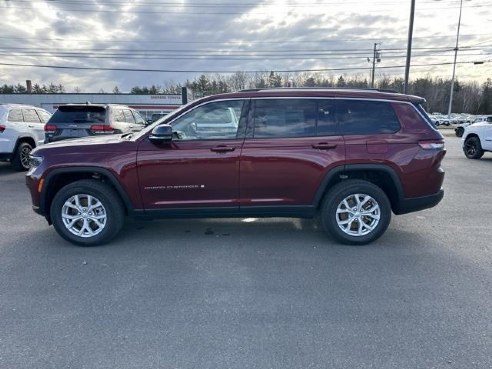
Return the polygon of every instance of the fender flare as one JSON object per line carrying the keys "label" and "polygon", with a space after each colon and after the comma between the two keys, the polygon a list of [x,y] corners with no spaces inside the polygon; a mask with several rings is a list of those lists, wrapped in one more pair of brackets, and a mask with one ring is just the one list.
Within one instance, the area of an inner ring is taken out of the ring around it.
{"label": "fender flare", "polygon": [[134,207],[126,193],[114,174],[106,168],[94,166],[79,166],[81,167],[61,168],[55,169],[46,176],[44,185],[40,195],[40,212],[49,218],[49,209],[47,209],[47,195],[50,184],[54,179],[57,176],[61,174],[93,173],[101,175],[108,179],[111,184],[116,190],[117,193],[123,201],[123,204],[128,213],[133,212]]}
{"label": "fender flare", "polygon": [[350,172],[383,172],[389,176],[396,190],[397,198],[395,200],[394,208],[398,209],[399,204],[404,198],[404,191],[399,177],[393,168],[383,164],[350,164],[348,165],[341,165],[331,169],[328,172],[323,179],[314,197],[313,205],[317,208],[319,207],[324,196],[329,190],[329,184],[332,182],[338,182],[350,177]]}

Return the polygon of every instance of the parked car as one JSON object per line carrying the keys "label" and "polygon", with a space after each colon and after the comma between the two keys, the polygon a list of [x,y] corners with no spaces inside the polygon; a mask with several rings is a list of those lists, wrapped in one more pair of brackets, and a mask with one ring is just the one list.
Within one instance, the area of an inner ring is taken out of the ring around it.
{"label": "parked car", "polygon": [[480,121],[467,126],[464,131],[462,139],[463,149],[465,156],[470,159],[478,159],[482,157],[486,151],[492,151],[492,116],[487,116],[484,121]]}
{"label": "parked car", "polygon": [[[283,217],[320,218],[323,229],[340,242],[359,245],[374,241],[384,233],[390,222],[391,213],[403,214],[435,206],[442,200],[444,172],[440,165],[445,153],[443,136],[433,125],[421,106],[425,99],[413,96],[369,90],[305,89],[256,89],[202,98],[181,108],[138,133],[59,142],[36,149],[31,156],[32,169],[27,173],[26,180],[31,193],[34,211],[46,218],[63,238],[78,245],[91,246],[108,242],[121,230],[126,215],[145,219],[191,217]],[[201,122],[214,123],[214,130],[199,130]],[[235,128],[231,126],[232,113],[238,118]]]}
{"label": "parked car", "polygon": [[138,131],[145,127],[147,123],[140,114],[135,110],[123,105],[111,104],[106,105],[100,104],[88,104],[69,104],[60,106],[45,126],[45,142],[48,143],[73,138],[111,134],[125,133]]}
{"label": "parked car", "polygon": [[435,126],[446,125],[444,126],[449,126],[451,123],[451,119],[446,115],[445,115],[438,113],[433,113],[430,117],[431,121],[433,122]]}
{"label": "parked car", "polygon": [[0,104],[0,161],[9,161],[16,170],[21,171],[29,169],[29,155],[32,149],[44,142],[44,125],[52,115],[45,110],[40,108],[28,105],[10,104]]}
{"label": "parked car", "polygon": [[454,128],[455,134],[458,137],[462,137],[465,129],[468,126],[474,123],[478,123],[480,121],[480,117],[474,119],[470,119],[469,121],[462,122],[460,123]]}

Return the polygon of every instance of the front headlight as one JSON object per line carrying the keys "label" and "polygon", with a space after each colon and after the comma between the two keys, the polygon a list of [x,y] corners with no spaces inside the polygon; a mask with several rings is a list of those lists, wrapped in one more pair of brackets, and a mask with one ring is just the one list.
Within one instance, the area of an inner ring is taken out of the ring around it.
{"label": "front headlight", "polygon": [[29,162],[32,169],[33,168],[37,167],[42,164],[43,158],[42,156],[30,155],[29,158],[30,158]]}

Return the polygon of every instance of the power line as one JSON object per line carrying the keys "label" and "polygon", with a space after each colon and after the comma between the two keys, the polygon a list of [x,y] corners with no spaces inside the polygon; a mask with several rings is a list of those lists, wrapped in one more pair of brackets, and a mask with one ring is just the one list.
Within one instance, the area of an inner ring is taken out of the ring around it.
{"label": "power line", "polygon": [[[208,15],[233,15],[246,14],[245,11],[206,11],[208,12],[200,11],[190,11],[186,10],[184,11],[180,10],[176,11],[162,10],[133,10],[135,9],[128,10],[117,8],[119,9],[89,9],[61,8],[57,7],[58,11],[77,12],[87,12],[89,11],[95,13],[115,13],[122,14],[120,13],[141,14],[168,14],[191,15],[197,15],[201,16]],[[0,6],[0,9],[34,10],[39,10],[39,8],[14,6]],[[460,6],[448,6],[444,7],[418,8],[419,11],[447,9],[458,9]],[[271,12],[260,12],[255,11],[251,12],[248,12],[249,15],[271,15]],[[478,8],[487,7],[487,5],[468,5],[467,8]],[[365,11],[370,13],[379,12],[384,9],[377,9],[373,7],[369,10]]]}
{"label": "power line", "polygon": [[[133,72],[173,73],[222,73],[226,74],[231,73],[235,73],[238,71],[222,70],[181,70],[159,69],[122,68],[83,67],[63,66],[50,65],[32,64],[0,63],[0,65],[18,67],[30,67],[43,68],[58,69],[81,70],[110,71]],[[308,69],[276,70],[274,72],[281,73],[317,72],[338,71],[365,70],[370,70],[370,67],[346,67],[344,68],[330,68]],[[452,61],[445,63],[437,63],[415,64],[411,67],[423,67],[436,66],[453,65]],[[404,68],[406,65],[394,65],[392,66],[383,66],[377,68],[379,69],[389,69]],[[266,70],[244,70],[240,72],[249,74],[254,73],[264,73]],[[457,62],[457,64],[471,64],[474,62]]]}
{"label": "power line", "polygon": [[[247,44],[279,44],[312,43],[351,42],[366,42],[370,43],[377,39],[371,38],[360,38],[358,39],[330,39],[304,40],[267,41],[251,40],[223,41],[175,41],[151,39],[139,40],[141,39],[129,40],[97,39],[97,42],[120,43],[132,43],[136,42],[143,43],[154,43],[177,44],[238,44],[242,45]],[[29,40],[34,42],[41,41],[49,41],[80,42],[94,42],[94,39],[79,39],[57,38],[43,38],[37,37],[33,38],[29,37],[3,36],[0,36],[0,39],[17,40]],[[456,35],[433,35],[413,37],[415,39],[444,38],[454,38]],[[395,38],[387,37],[378,37],[377,41],[394,40],[406,40],[406,37]],[[463,37],[490,36],[490,33],[485,33],[481,34],[464,34],[459,37]],[[482,43],[490,42],[491,38]]]}
{"label": "power line", "polygon": [[[205,7],[253,7],[275,6],[279,4],[278,3],[265,1],[259,2],[232,2],[228,3],[224,2],[190,2],[184,3],[180,1],[173,2],[171,1],[141,1],[137,3],[130,1],[118,0],[120,1],[108,1],[102,4],[87,3],[86,0],[79,1],[73,0],[16,0],[16,2],[25,3],[57,4],[88,5],[86,6],[101,5],[107,5],[111,6],[118,5],[146,6],[151,5],[170,6],[174,6],[182,8],[191,7],[196,7],[200,8]],[[323,7],[330,5],[334,5],[338,6],[341,4],[337,1],[327,1],[329,2],[293,3],[290,2],[282,4],[282,7],[287,8]],[[373,1],[370,5],[401,5],[403,2],[393,1]],[[360,4],[360,0],[346,0],[343,4]],[[422,4],[437,5],[432,1],[423,1]],[[458,6],[459,1],[448,1],[448,3],[456,3]]]}

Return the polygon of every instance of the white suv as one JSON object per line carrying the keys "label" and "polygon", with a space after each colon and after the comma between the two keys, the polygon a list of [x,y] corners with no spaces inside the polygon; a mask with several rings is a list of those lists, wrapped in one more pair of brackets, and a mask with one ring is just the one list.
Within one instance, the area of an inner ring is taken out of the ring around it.
{"label": "white suv", "polygon": [[45,110],[34,106],[13,104],[0,104],[0,161],[10,161],[15,169],[21,171],[29,169],[29,154],[34,147],[44,142],[44,125],[52,115]]}
{"label": "white suv", "polygon": [[466,127],[462,137],[463,149],[466,157],[472,159],[478,159],[482,157],[485,151],[492,151],[492,116],[487,116],[485,120],[478,123],[474,123]]}

